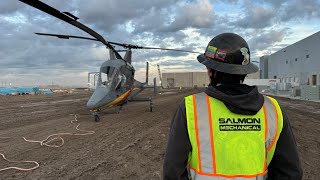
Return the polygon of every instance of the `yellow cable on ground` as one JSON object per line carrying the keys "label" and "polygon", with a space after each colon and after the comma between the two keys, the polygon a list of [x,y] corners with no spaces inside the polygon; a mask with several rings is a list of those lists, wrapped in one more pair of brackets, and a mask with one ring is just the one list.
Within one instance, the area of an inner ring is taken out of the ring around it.
{"label": "yellow cable on ground", "polygon": [[[24,137],[0,137],[0,139],[13,139],[22,138],[24,141],[34,143],[38,143],[42,146],[55,147],[57,148],[63,146],[64,144],[64,139],[60,136],[67,135],[74,135],[79,136],[90,135],[95,133],[95,131],[90,131],[82,130],[79,128],[80,124],[77,120],[78,114],[74,114],[74,120],[71,121],[71,124],[77,124],[75,129],[80,132],[83,132],[81,133],[60,133],[52,134],[48,136],[43,140],[40,141],[36,140],[29,140]],[[13,167],[8,167],[0,169],[0,172],[3,171],[11,169],[14,169],[24,171],[28,171],[33,170],[39,167],[39,163],[35,161],[15,161],[9,160],[3,155],[5,154],[0,153],[0,154],[5,161],[12,163],[33,163],[37,165],[31,168],[22,168],[11,166]],[[49,143],[56,140],[60,140],[61,142],[61,144],[57,145],[51,144]]]}

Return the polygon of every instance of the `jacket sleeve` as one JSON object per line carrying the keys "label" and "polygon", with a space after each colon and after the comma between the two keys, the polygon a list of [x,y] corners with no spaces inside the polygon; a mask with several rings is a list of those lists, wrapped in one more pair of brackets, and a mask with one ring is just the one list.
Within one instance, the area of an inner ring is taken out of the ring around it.
{"label": "jacket sleeve", "polygon": [[276,145],[276,149],[273,158],[268,167],[268,179],[273,180],[287,179],[294,180],[301,180],[302,178],[302,174],[303,174],[300,162],[296,143],[290,124],[287,114],[282,109],[283,119],[283,128]]}
{"label": "jacket sleeve", "polygon": [[173,117],[166,150],[163,167],[163,178],[166,180],[177,180],[188,179],[188,173],[186,168],[188,160],[188,155],[191,150],[191,145],[189,139],[187,128],[186,113],[185,104],[183,100],[178,107]]}

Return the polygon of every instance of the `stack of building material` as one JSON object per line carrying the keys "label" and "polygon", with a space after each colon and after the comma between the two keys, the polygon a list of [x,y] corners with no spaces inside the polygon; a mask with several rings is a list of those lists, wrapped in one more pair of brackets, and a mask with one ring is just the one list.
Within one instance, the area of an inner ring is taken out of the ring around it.
{"label": "stack of building material", "polygon": [[0,90],[0,95],[13,95],[17,94],[17,92],[16,88],[11,88],[1,87]]}

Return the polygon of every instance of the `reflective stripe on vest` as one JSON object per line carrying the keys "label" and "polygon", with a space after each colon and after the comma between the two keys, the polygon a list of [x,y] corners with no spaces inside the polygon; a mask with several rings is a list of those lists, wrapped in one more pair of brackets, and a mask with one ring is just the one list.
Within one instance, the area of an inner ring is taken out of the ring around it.
{"label": "reflective stripe on vest", "polygon": [[265,97],[265,103],[259,112],[255,115],[241,115],[233,113],[225,107],[224,103],[214,98],[208,96],[204,93],[200,93],[185,98],[187,122],[189,137],[192,147],[192,151],[189,155],[189,161],[190,171],[192,179],[224,179],[228,178],[241,179],[265,179],[268,165],[272,159],[277,141],[282,128],[283,120],[281,110],[276,100],[269,97]]}

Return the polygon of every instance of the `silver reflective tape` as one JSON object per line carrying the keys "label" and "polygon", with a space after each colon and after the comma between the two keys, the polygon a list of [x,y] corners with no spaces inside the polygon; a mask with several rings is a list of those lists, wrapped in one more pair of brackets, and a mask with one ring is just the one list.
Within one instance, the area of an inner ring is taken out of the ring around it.
{"label": "silver reflective tape", "polygon": [[193,180],[266,180],[267,178],[267,173],[263,175],[260,175],[256,177],[247,178],[241,177],[230,178],[229,176],[229,178],[221,176],[209,176],[197,174],[196,173],[194,170],[190,170],[191,175],[192,179]]}
{"label": "silver reflective tape", "polygon": [[207,173],[214,174],[213,163],[212,150],[211,143],[211,139],[210,139],[212,136],[210,132],[210,128],[209,115],[208,107],[206,99],[206,95],[205,93],[195,94],[196,107],[198,127],[199,145],[200,152],[201,166],[202,172]]}
{"label": "silver reflective tape", "polygon": [[264,105],[266,109],[267,118],[268,128],[266,140],[266,149],[268,149],[272,143],[274,138],[276,135],[276,125],[277,127],[276,118],[276,113],[274,107],[274,106],[270,99],[266,97],[264,97],[265,101],[264,100]]}

